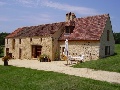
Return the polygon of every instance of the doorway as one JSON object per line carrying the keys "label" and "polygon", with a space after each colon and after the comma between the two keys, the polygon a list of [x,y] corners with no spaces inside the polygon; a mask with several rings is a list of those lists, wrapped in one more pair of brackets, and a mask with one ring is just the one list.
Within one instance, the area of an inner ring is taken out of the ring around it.
{"label": "doorway", "polygon": [[32,58],[36,58],[41,55],[42,46],[40,45],[32,45]]}
{"label": "doorway", "polygon": [[110,46],[105,46],[105,54],[106,56],[110,55]]}

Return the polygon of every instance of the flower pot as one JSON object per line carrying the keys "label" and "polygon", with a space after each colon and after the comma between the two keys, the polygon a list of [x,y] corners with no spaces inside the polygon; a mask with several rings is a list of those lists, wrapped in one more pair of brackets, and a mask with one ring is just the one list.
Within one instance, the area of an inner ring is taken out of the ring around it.
{"label": "flower pot", "polygon": [[8,60],[4,60],[4,66],[8,66]]}

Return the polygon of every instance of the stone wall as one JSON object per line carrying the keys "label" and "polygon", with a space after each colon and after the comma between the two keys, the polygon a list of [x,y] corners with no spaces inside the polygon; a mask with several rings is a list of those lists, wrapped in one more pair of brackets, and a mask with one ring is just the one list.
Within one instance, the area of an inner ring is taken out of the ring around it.
{"label": "stone wall", "polygon": [[46,54],[49,55],[49,56],[52,61],[52,38],[50,36],[46,37],[48,36],[44,37],[32,37],[32,41],[31,42],[29,37],[23,38],[21,38],[21,44],[19,44],[19,38],[15,38],[15,49],[12,49],[12,40],[14,39],[10,38],[8,40],[8,45],[7,43],[7,39],[5,39],[5,56],[6,54],[6,48],[9,48],[9,53],[12,53],[12,56],[14,56],[14,58],[18,59],[19,57],[19,49],[21,49],[22,50],[21,59],[31,59],[32,57],[32,45],[41,45],[42,47],[42,51],[41,52],[42,54]]}
{"label": "stone wall", "polygon": [[[93,60],[97,60],[99,57],[99,49],[100,45],[99,41],[68,41],[69,47],[68,46],[69,50],[69,54],[73,56],[85,55],[84,58],[85,61]],[[61,50],[60,51],[60,57],[62,54],[62,48],[65,47],[65,42],[63,41],[61,41],[59,42]]]}
{"label": "stone wall", "polygon": [[[110,55],[113,55],[114,53],[114,49],[115,41],[113,35],[112,27],[110,19],[108,19],[106,25],[106,26],[100,40],[100,57],[103,58],[101,57],[106,57],[105,54],[105,46],[110,46]],[[109,30],[109,41],[107,41],[107,30]]]}

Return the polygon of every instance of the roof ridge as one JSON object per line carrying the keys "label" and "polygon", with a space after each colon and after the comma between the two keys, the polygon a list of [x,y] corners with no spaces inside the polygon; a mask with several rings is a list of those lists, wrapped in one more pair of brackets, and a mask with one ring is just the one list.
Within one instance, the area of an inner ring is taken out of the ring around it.
{"label": "roof ridge", "polygon": [[93,17],[102,16],[109,16],[109,12],[108,14],[104,14],[91,16],[82,17],[76,18],[74,19],[81,19]]}

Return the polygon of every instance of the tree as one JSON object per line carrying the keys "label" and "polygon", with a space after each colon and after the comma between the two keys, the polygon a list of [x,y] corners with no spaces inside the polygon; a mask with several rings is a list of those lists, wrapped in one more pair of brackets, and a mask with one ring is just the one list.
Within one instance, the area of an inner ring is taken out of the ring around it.
{"label": "tree", "polygon": [[3,49],[0,45],[0,54],[3,53]]}
{"label": "tree", "polygon": [[4,45],[5,43],[5,37],[10,33],[5,33],[7,32],[3,33],[4,32],[1,33],[0,34],[0,45]]}
{"label": "tree", "polygon": [[120,44],[120,33],[114,33],[113,36],[114,34],[115,44]]}

